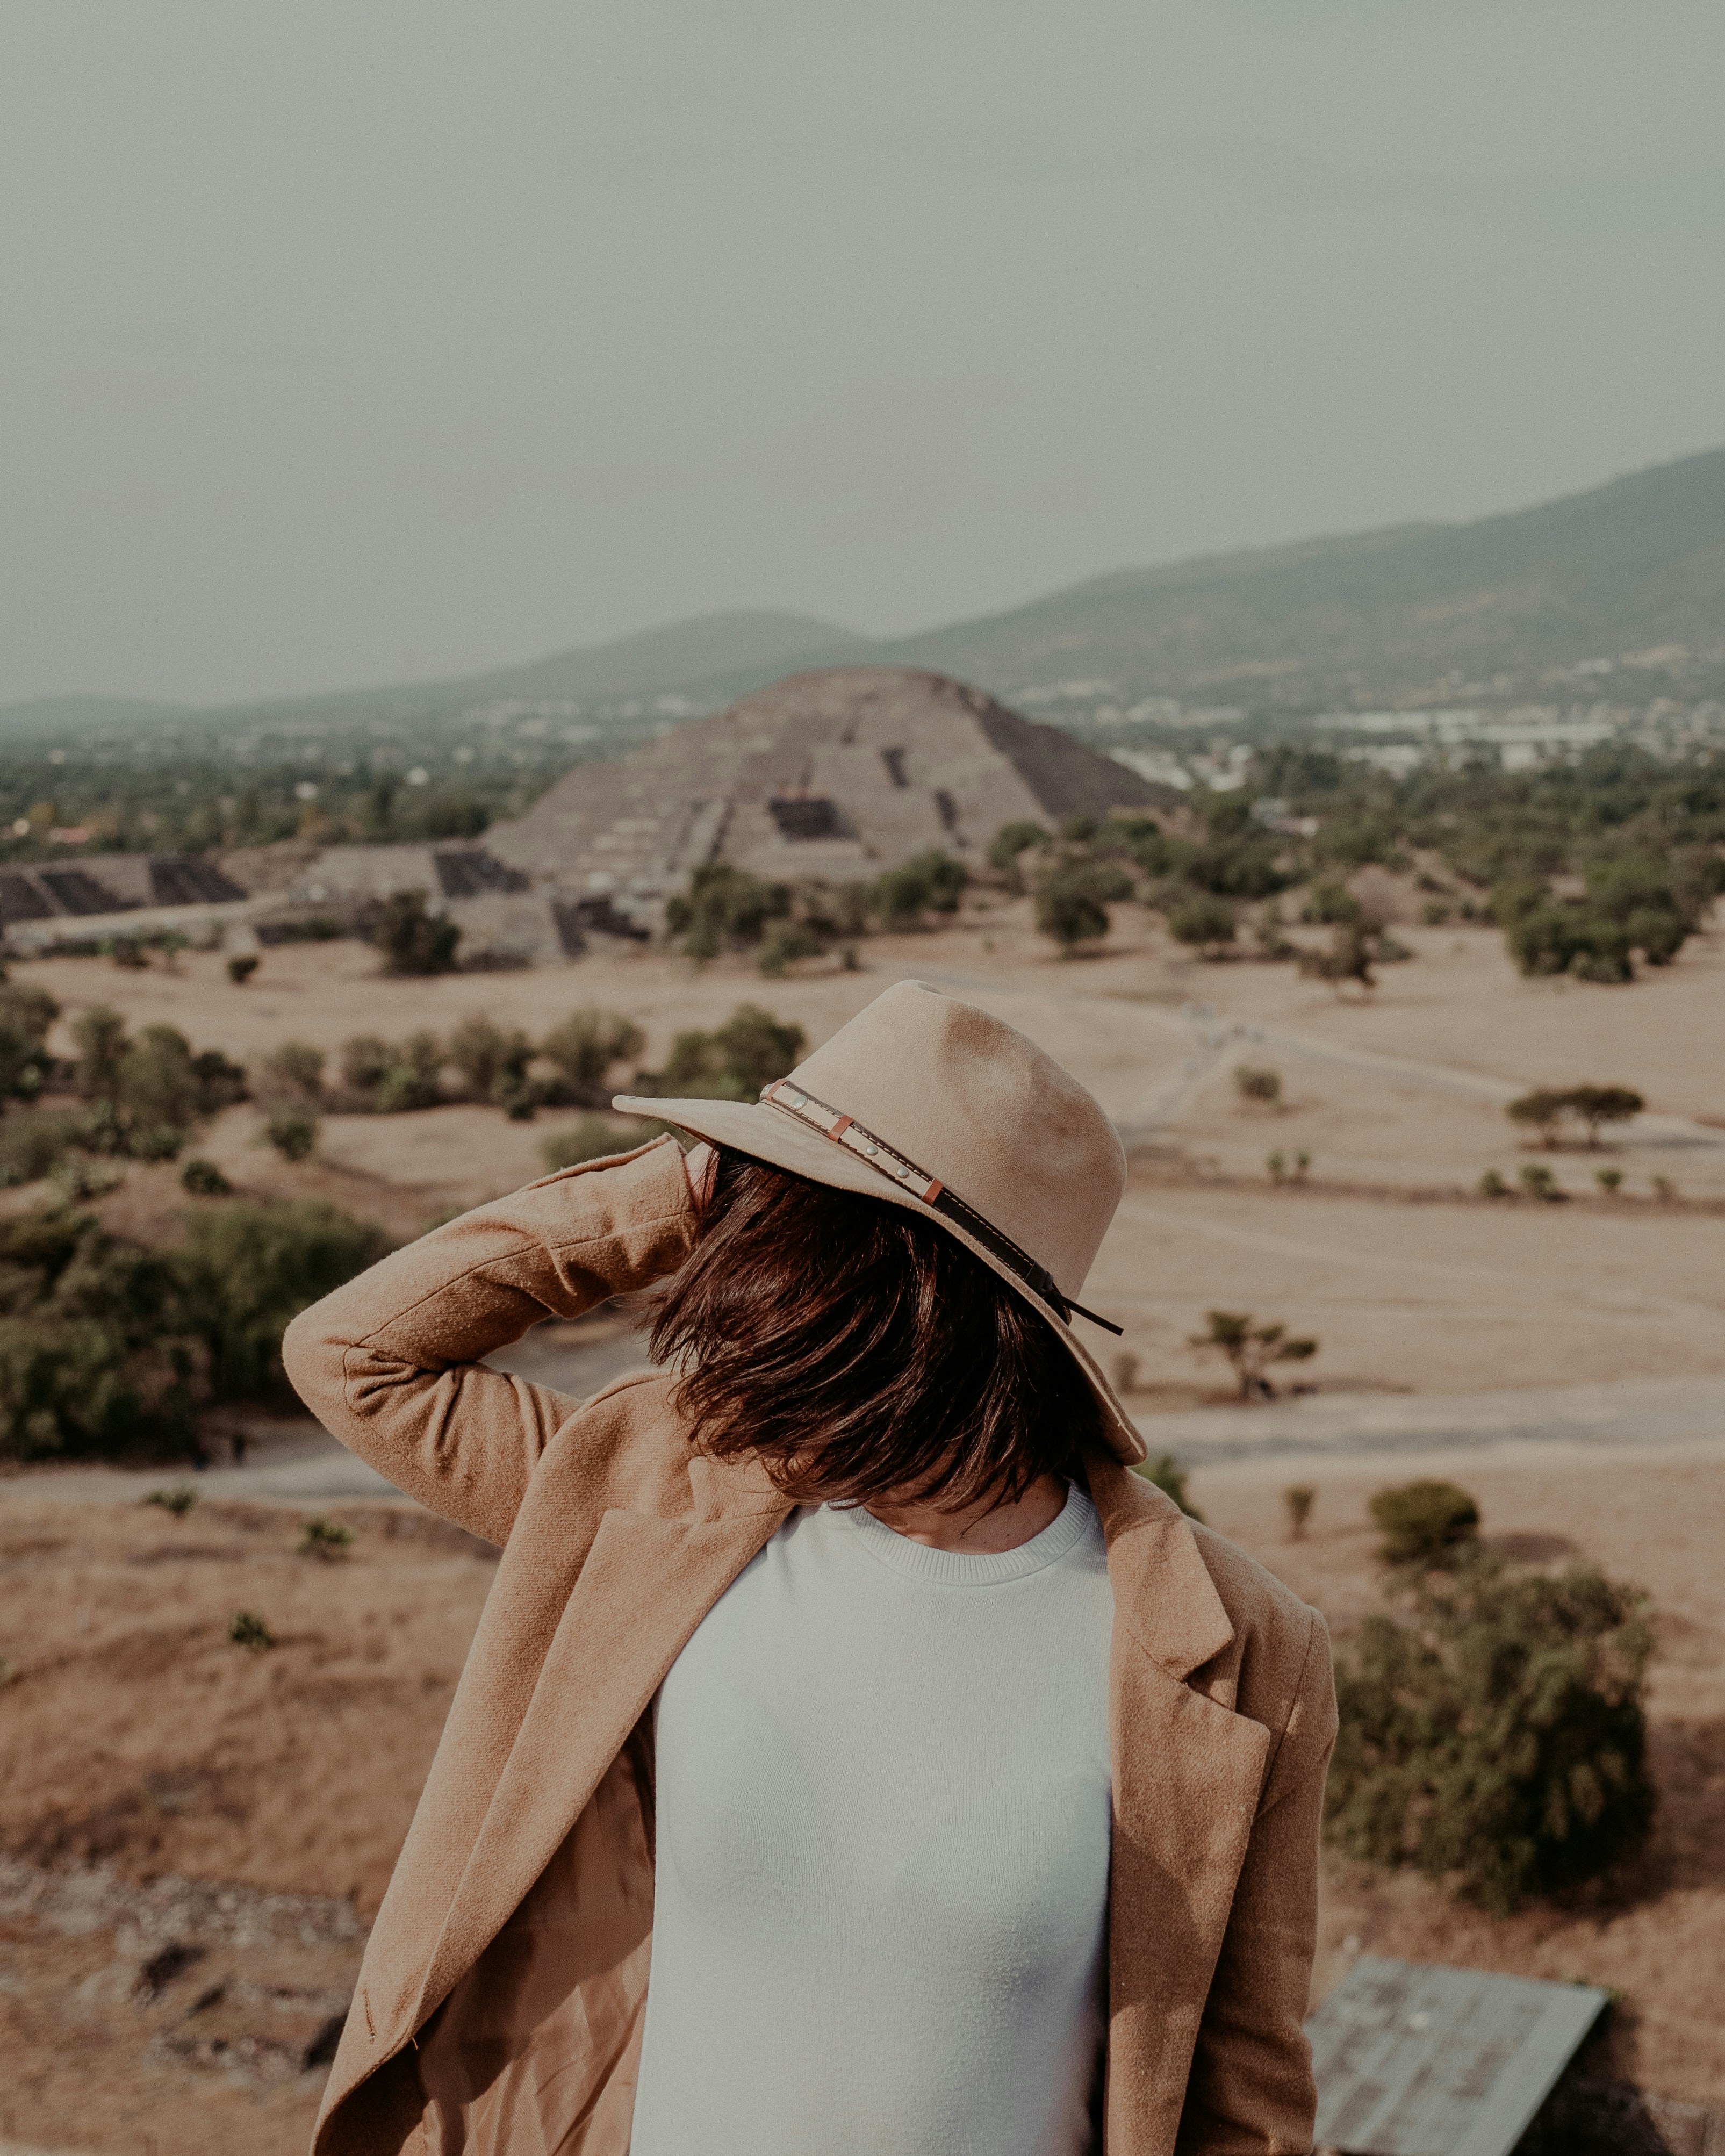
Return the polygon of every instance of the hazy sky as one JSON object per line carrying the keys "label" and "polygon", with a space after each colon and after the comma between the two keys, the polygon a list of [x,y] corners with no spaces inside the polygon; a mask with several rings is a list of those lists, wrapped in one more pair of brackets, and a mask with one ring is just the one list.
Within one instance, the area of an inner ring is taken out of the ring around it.
{"label": "hazy sky", "polygon": [[1101,571],[1241,544],[1518,506],[1725,439],[1725,11],[1716,0],[0,0],[1,698],[89,689],[206,700],[439,674],[537,655],[698,611],[787,606],[883,633],[995,608]]}

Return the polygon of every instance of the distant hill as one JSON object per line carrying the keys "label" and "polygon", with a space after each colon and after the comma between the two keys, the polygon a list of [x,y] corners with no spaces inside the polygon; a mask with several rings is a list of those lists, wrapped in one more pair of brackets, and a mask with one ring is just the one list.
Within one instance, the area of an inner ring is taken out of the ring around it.
{"label": "distant hill", "polygon": [[1406,694],[1459,672],[1467,681],[1656,652],[1674,670],[1725,673],[1725,449],[1666,464],[1536,508],[1459,525],[1422,524],[1109,575],[1006,612],[875,648],[875,661],[952,670],[1004,696],[1080,677],[1104,678],[1125,693],[1158,693],[1219,703],[1298,703]]}
{"label": "distant hill", "polygon": [[482,704],[578,704],[603,737],[583,754],[629,749],[665,722],[726,705],[793,670],[868,664],[954,674],[1014,701],[1078,681],[1121,701],[1153,696],[1294,711],[1503,680],[1503,693],[1525,693],[1583,662],[1634,660],[1640,693],[1725,694],[1725,449],[1656,466],[1538,507],[1461,524],[1418,524],[1109,574],[1009,610],[901,639],[875,641],[802,614],[756,611],[708,616],[474,676],[195,711],[121,698],[64,696],[0,707],[0,743],[175,733],[189,752],[201,734],[246,732],[290,741],[296,728],[362,737],[403,728],[428,740]]}

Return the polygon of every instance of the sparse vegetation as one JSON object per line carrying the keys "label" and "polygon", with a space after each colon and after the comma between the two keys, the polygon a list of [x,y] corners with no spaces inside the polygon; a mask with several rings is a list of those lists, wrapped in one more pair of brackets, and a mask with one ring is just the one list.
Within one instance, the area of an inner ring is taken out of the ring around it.
{"label": "sparse vegetation", "polygon": [[372,926],[372,939],[382,957],[384,973],[395,976],[426,977],[454,970],[461,931],[454,922],[429,911],[424,891],[397,891],[382,903]]}
{"label": "sparse vegetation", "polygon": [[1167,1495],[1188,1517],[1201,1522],[1204,1515],[1191,1503],[1187,1492],[1187,1474],[1173,1454],[1163,1453],[1157,1457],[1139,1465],[1135,1471]]}
{"label": "sparse vegetation", "polygon": [[805,1040],[800,1027],[780,1022],[758,1006],[739,1004],[724,1025],[710,1032],[693,1029],[676,1034],[665,1068],[657,1073],[639,1073],[635,1081],[635,1091],[646,1096],[756,1100],[764,1086],[788,1075],[802,1053]]}
{"label": "sparse vegetation", "polygon": [[349,1555],[355,1538],[352,1529],[340,1522],[333,1522],[321,1517],[314,1517],[306,1522],[303,1530],[300,1545],[301,1553],[327,1563]]}
{"label": "sparse vegetation", "polygon": [[1642,1681],[1653,1642],[1641,1596],[1587,1565],[1573,1565],[1559,1577],[1516,1573],[1484,1550],[1471,1548],[1461,1562],[1445,1545],[1446,1572],[1413,1568],[1404,1588],[1405,1621],[1381,1612],[1365,1618],[1337,1666],[1340,1732],[1326,1795],[1326,1835],[1348,1855],[1389,1867],[1411,1866],[1496,1913],[1508,1914],[1527,1899],[1573,1888],[1610,1870],[1644,1846],[1656,1804],[1646,1764]]}
{"label": "sparse vegetation", "polygon": [[1563,1089],[1538,1088],[1509,1103],[1506,1111],[1512,1121],[1533,1130],[1547,1149],[1554,1147],[1564,1118],[1573,1116],[1582,1124],[1589,1149],[1598,1148],[1600,1130],[1605,1124],[1627,1122],[1641,1112],[1645,1104],[1639,1093],[1626,1086],[1586,1084]]}
{"label": "sparse vegetation", "polygon": [[1298,1541],[1304,1538],[1307,1522],[1315,1502],[1317,1492],[1312,1486],[1296,1485],[1286,1487],[1282,1493],[1284,1508],[1288,1519],[1290,1540]]}
{"label": "sparse vegetation", "polygon": [[226,962],[226,970],[229,981],[237,986],[243,986],[249,983],[259,968],[260,959],[256,953],[240,953],[229,956]]}
{"label": "sparse vegetation", "polygon": [[1236,1089],[1242,1101],[1275,1108],[1281,1108],[1282,1099],[1282,1080],[1280,1073],[1273,1069],[1242,1065],[1235,1070],[1234,1075]]}
{"label": "sparse vegetation", "polygon": [[645,1047],[645,1036],[631,1019],[589,1007],[573,1012],[545,1036],[538,1053],[554,1065],[563,1090],[562,1097],[572,1105],[599,1106],[608,1103],[607,1078],[619,1065],[639,1055]]}
{"label": "sparse vegetation", "polygon": [[269,1144],[290,1163],[297,1163],[307,1159],[316,1148],[320,1127],[316,1116],[301,1109],[290,1109],[270,1116],[264,1126],[264,1136]]}
{"label": "sparse vegetation", "polygon": [[1249,1314],[1214,1311],[1209,1312],[1206,1332],[1189,1337],[1189,1345],[1198,1353],[1219,1353],[1230,1364],[1242,1400],[1273,1399],[1277,1394],[1267,1373],[1274,1365],[1307,1360],[1319,1351],[1317,1339],[1289,1337],[1284,1323],[1256,1324]]}
{"label": "sparse vegetation", "polygon": [[181,1484],[151,1491],[141,1502],[146,1506],[163,1510],[177,1520],[184,1520],[199,1502],[198,1491],[189,1485]]}
{"label": "sparse vegetation", "polygon": [[1595,1170],[1595,1181],[1603,1194],[1608,1198],[1615,1198],[1625,1180],[1623,1171],[1615,1168],[1608,1167]]}
{"label": "sparse vegetation", "polygon": [[214,1162],[196,1157],[185,1163],[181,1173],[181,1185],[190,1194],[201,1197],[219,1198],[232,1194],[234,1185]]}
{"label": "sparse vegetation", "polygon": [[1568,1194],[1558,1183],[1552,1169],[1543,1163],[1527,1163],[1520,1168],[1518,1179],[1528,1196],[1543,1203],[1562,1203],[1567,1201]]}
{"label": "sparse vegetation", "polygon": [[257,1613],[247,1610],[235,1612],[229,1626],[228,1639],[232,1644],[254,1654],[267,1652],[276,1645],[275,1635],[264,1619]]}
{"label": "sparse vegetation", "polygon": [[1383,1537],[1377,1553],[1385,1565],[1420,1564],[1428,1567],[1451,1561],[1457,1548],[1476,1537],[1481,1517],[1476,1500],[1456,1485],[1439,1480],[1423,1479],[1381,1490],[1369,1501],[1368,1510]]}

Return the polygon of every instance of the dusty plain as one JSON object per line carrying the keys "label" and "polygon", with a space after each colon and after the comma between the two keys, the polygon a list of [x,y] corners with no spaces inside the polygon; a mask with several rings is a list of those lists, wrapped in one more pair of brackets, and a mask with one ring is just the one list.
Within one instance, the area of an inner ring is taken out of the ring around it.
{"label": "dusty plain", "polygon": [[[866,940],[862,967],[764,981],[740,958],[705,968],[634,952],[538,972],[388,982],[355,943],[272,948],[249,987],[234,988],[214,953],[135,973],[89,958],[16,965],[74,1013],[100,1001],[249,1061],[288,1038],[336,1050],[352,1034],[447,1030],[475,1012],[537,1034],[579,1004],[628,1012],[646,1029],[651,1068],[681,1027],[716,1024],[746,999],[824,1036],[892,979],[917,976],[973,996],[1039,1039],[1092,1087],[1129,1136],[1132,1178],[1086,1299],[1125,1325],[1143,1417],[1226,1399],[1225,1374],[1187,1346],[1209,1308],[1248,1310],[1322,1342],[1298,1376],[1324,1394],[1446,1394],[1725,1373],[1725,941],[1698,937],[1673,967],[1625,988],[1519,980],[1490,930],[1398,927],[1414,960],[1384,968],[1373,998],[1340,997],[1281,964],[1194,962],[1127,906],[1103,957],[1060,963],[1015,906],[998,903],[930,934]],[[297,2151],[316,2102],[326,2035],[409,1815],[493,1568],[483,1548],[407,1508],[330,1507],[357,1535],[351,1555],[328,1563],[300,1553],[304,1516],[287,1507],[205,1502],[182,1521],[135,1503],[71,1502],[79,1471],[29,1471],[0,1482],[0,2141],[111,2155]],[[1725,2102],[1725,1425],[1714,1443],[1630,1459],[1566,1451],[1447,1462],[1482,1502],[1487,1529],[1530,1563],[1584,1555],[1649,1589],[1660,1617],[1651,1695],[1662,1810],[1652,1850],[1607,1892],[1496,1923],[1416,1881],[1329,1867],[1317,1989],[1364,1950],[1584,1978],[1618,1989],[1608,2069],[1669,2097]],[[402,1236],[541,1172],[540,1145],[569,1115],[515,1124],[485,1106],[326,1118],[316,1157],[293,1168],[260,1145],[255,1107],[231,1110],[197,1145],[248,1192],[322,1197]],[[1199,1469],[1193,1493],[1209,1517],[1347,1627],[1377,1593],[1364,1498],[1413,1466],[1388,1456],[1301,1471],[1321,1492],[1307,1540],[1286,1541],[1276,1466]],[[1520,1090],[1588,1081],[1636,1086],[1649,1112],[1601,1149],[1528,1152],[1502,1111]],[[187,1202],[171,1168],[134,1168],[97,1208],[120,1232],[169,1239]],[[1568,1203],[1477,1196],[1486,1168],[1512,1182],[1528,1158],[1552,1167]],[[1231,1075],[1244,1062],[1281,1072],[1281,1111],[1243,1104]],[[227,1639],[236,1610],[264,1614],[279,1644],[254,1656]],[[1310,1155],[1302,1181],[1271,1182],[1270,1153]],[[47,1201],[47,1185],[0,1194],[8,1213]],[[1625,1178],[1614,1199],[1594,1179],[1608,1164]]]}

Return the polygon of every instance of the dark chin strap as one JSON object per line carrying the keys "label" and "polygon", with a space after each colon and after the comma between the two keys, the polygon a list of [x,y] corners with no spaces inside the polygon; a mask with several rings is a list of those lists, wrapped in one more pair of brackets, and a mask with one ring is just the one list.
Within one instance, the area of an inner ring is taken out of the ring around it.
{"label": "dark chin strap", "polygon": [[868,1162],[884,1175],[963,1228],[1069,1325],[1073,1316],[1080,1316],[1119,1337],[1124,1328],[1076,1304],[1063,1294],[1051,1275],[994,1225],[927,1173],[842,1111],[810,1095],[788,1080],[762,1088],[761,1101],[803,1122]]}

